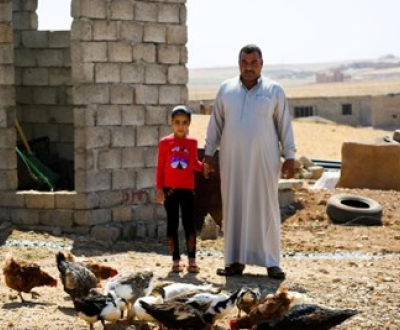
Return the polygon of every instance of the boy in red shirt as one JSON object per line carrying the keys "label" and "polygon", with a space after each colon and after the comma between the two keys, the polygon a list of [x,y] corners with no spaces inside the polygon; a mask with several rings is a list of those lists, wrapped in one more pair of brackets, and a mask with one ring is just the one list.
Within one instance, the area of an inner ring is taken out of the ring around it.
{"label": "boy in red shirt", "polygon": [[183,272],[183,266],[180,262],[180,255],[178,234],[179,222],[179,210],[181,210],[182,224],[184,229],[189,261],[188,271],[192,273],[198,273],[200,269],[196,263],[196,233],[193,215],[194,215],[194,181],[195,183],[194,171],[202,171],[202,163],[198,160],[197,147],[197,140],[187,136],[188,129],[191,121],[191,113],[190,109],[183,105],[178,105],[172,109],[170,117],[170,124],[174,133],[160,139],[158,153],[158,162],[156,176],[156,197],[158,203],[163,203],[167,214],[167,235],[168,247],[173,259],[172,272]]}

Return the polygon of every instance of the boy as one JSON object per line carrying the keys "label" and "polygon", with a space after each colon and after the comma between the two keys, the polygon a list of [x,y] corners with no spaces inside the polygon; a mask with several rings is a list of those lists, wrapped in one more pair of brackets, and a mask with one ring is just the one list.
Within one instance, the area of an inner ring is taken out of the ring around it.
{"label": "boy", "polygon": [[189,263],[187,270],[191,273],[198,273],[200,270],[196,263],[196,233],[193,215],[194,213],[194,171],[202,171],[202,163],[198,160],[197,149],[197,140],[187,136],[188,130],[191,120],[191,112],[189,108],[183,105],[178,105],[172,109],[170,116],[170,124],[174,133],[160,139],[158,153],[158,160],[156,176],[156,197],[158,203],[163,203],[167,214],[167,234],[168,248],[173,259],[172,272],[182,272],[184,267],[180,262],[180,257],[178,233],[179,223],[179,210],[181,210],[182,219],[182,223],[184,230]]}

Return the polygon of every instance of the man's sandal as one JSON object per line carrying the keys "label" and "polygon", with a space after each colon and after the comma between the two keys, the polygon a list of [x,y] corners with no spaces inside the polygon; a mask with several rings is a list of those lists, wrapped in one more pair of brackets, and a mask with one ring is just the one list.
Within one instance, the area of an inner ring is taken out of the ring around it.
{"label": "man's sandal", "polygon": [[267,270],[268,277],[275,279],[284,280],[286,276],[282,269],[280,267],[276,266],[274,267],[268,267]]}
{"label": "man's sandal", "polygon": [[226,268],[221,268],[217,269],[217,275],[222,276],[241,276],[243,273],[245,266],[245,265],[238,263],[233,263],[229,266],[224,267]]}
{"label": "man's sandal", "polygon": [[188,266],[187,269],[189,273],[198,273],[200,272],[200,268],[199,266],[195,264],[192,264]]}
{"label": "man's sandal", "polygon": [[184,271],[184,266],[180,264],[174,264],[172,267],[171,271],[174,273],[179,273]]}

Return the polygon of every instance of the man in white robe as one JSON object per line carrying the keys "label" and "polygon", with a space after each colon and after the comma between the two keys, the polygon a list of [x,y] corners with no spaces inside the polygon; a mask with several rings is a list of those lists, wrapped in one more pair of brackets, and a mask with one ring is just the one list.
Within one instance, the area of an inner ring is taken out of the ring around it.
{"label": "man in white robe", "polygon": [[[247,45],[240,50],[239,57],[240,76],[226,81],[222,83],[215,100],[207,131],[204,162],[210,171],[214,170],[213,155],[219,146],[221,188],[223,207],[223,228],[225,243],[225,267],[217,270],[217,274],[224,276],[241,275],[246,264],[266,267],[268,276],[277,279],[285,279],[285,274],[280,267],[280,231],[281,221],[278,197],[278,183],[281,170],[285,178],[294,178],[294,166],[295,144],[288,104],[283,90],[279,84],[261,75],[263,62],[261,49],[254,45]],[[281,154],[285,160],[281,168],[280,163]]]}

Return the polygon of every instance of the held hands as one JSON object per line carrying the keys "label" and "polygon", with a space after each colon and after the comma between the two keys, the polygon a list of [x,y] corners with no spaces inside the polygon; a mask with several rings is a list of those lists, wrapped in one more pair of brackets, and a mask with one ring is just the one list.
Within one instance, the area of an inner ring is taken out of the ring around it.
{"label": "held hands", "polygon": [[295,164],[294,159],[286,159],[283,164],[282,167],[281,172],[282,170],[282,178],[286,179],[290,179],[294,178],[295,174]]}
{"label": "held hands", "polygon": [[214,172],[215,170],[215,166],[213,157],[209,156],[205,156],[203,160],[203,174],[206,179],[210,178],[210,174]]}

